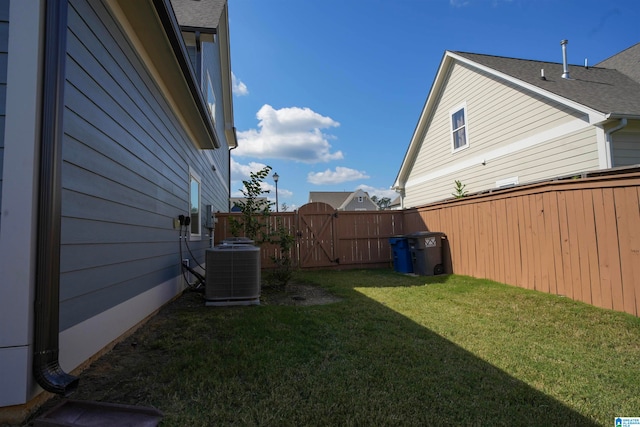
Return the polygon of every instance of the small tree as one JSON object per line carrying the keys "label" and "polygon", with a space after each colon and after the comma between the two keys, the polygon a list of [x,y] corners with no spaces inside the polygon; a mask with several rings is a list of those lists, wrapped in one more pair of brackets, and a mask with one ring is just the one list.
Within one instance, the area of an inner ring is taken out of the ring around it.
{"label": "small tree", "polygon": [[455,180],[455,186],[454,190],[455,192],[451,194],[456,198],[462,198],[468,195],[468,193],[465,189],[466,185],[462,184],[460,180]]}
{"label": "small tree", "polygon": [[281,218],[276,218],[277,223],[275,228],[270,235],[270,243],[277,244],[279,247],[279,252],[275,255],[269,256],[276,267],[268,274],[268,282],[272,282],[277,285],[286,286],[293,274],[293,267],[291,259],[290,252],[295,242],[294,236],[290,234],[288,230],[283,224]]}
{"label": "small tree", "polygon": [[390,203],[391,203],[391,199],[387,197],[379,198],[375,195],[373,195],[372,197],[371,195],[371,200],[378,206],[379,210],[383,210],[389,207]]}
{"label": "small tree", "polygon": [[271,243],[279,246],[278,254],[270,256],[276,267],[268,275],[269,280],[285,286],[293,274],[290,251],[295,241],[293,237],[282,223],[281,218],[276,218],[276,225],[271,227],[269,219],[273,203],[262,200],[261,196],[270,192],[262,188],[262,182],[269,174],[271,167],[266,165],[261,171],[250,173],[250,179],[242,181],[245,188],[241,190],[245,200],[236,202],[236,206],[240,209],[241,213],[240,219],[230,217],[230,224],[232,235],[237,237],[242,235],[251,239],[257,244]]}
{"label": "small tree", "polygon": [[243,180],[244,189],[240,190],[244,196],[244,200],[236,201],[236,206],[241,210],[241,219],[230,218],[230,225],[232,235],[237,237],[242,235],[251,239],[260,244],[268,240],[267,218],[270,214],[270,203],[261,200],[260,196],[270,191],[262,189],[262,182],[269,174],[271,167],[266,165],[263,169],[257,172],[250,172],[250,180]]}

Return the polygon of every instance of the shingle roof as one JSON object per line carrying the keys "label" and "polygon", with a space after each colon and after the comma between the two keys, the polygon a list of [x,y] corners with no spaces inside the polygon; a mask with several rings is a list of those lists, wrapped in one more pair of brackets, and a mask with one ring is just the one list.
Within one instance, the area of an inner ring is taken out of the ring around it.
{"label": "shingle roof", "polygon": [[220,17],[227,0],[171,0],[172,5],[178,22],[181,27],[187,27],[207,29],[216,29],[219,23]]}
{"label": "shingle roof", "polygon": [[624,50],[595,65],[601,67],[615,69],[621,72],[637,82],[640,83],[640,42]]}
{"label": "shingle roof", "polygon": [[309,192],[309,202],[321,202],[326,203],[333,207],[334,209],[338,209],[346,200],[353,192]]}
{"label": "shingle roof", "polygon": [[[462,57],[495,70],[512,77],[583,105],[604,114],[623,115],[640,115],[640,82],[634,80],[622,72],[611,68],[569,65],[570,80],[561,78],[564,66],[560,63],[556,63],[503,57],[461,52],[452,52]],[[630,51],[628,55],[616,61],[620,64],[628,64],[634,56],[637,62],[640,58],[640,48],[635,48]],[[544,69],[546,79],[541,79],[541,69]],[[614,60],[607,64],[615,64]]]}

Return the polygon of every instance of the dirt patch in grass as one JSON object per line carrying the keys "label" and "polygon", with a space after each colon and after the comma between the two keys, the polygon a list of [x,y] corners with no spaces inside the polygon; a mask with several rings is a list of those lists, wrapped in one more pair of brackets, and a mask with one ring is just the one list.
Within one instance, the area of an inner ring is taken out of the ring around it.
{"label": "dirt patch in grass", "polygon": [[293,282],[295,283],[290,283],[285,286],[271,287],[263,288],[262,292],[261,303],[268,305],[283,305],[306,306],[328,304],[341,301],[340,298],[319,287],[311,285]]}

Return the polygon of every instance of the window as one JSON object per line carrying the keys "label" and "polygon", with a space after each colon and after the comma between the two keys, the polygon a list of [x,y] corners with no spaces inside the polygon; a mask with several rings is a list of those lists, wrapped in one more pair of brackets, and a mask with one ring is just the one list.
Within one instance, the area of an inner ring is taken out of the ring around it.
{"label": "window", "polygon": [[464,104],[450,111],[451,119],[452,143],[452,153],[463,149],[469,147],[468,140],[467,124],[466,111],[466,105]]}
{"label": "window", "polygon": [[205,82],[206,89],[206,98],[210,113],[213,123],[215,123],[216,109],[216,99],[215,92],[213,87],[209,70],[206,70],[206,84]]}
{"label": "window", "polygon": [[190,228],[190,235],[193,237],[199,237],[201,233],[200,208],[201,190],[201,185],[199,177],[192,172],[190,175],[190,189],[189,193],[190,197],[190,215],[191,219]]}

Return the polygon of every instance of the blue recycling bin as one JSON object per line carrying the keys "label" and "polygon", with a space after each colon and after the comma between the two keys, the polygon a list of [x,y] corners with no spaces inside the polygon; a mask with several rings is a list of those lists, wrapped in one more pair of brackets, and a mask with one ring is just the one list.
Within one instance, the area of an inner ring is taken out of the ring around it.
{"label": "blue recycling bin", "polygon": [[402,273],[413,273],[413,266],[412,259],[407,237],[401,235],[399,236],[394,236],[389,238],[389,242],[392,250],[394,271]]}

